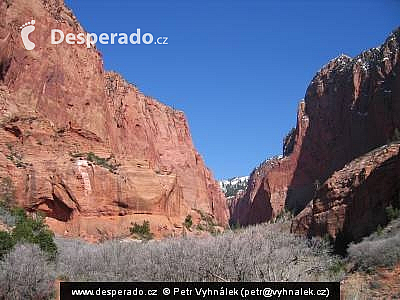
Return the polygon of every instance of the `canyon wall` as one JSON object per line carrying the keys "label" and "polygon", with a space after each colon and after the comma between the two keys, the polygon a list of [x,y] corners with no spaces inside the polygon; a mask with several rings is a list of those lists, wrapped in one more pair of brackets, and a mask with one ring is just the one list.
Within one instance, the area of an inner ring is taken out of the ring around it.
{"label": "canyon wall", "polygon": [[284,157],[266,161],[252,172],[247,190],[243,198],[237,200],[232,215],[232,222],[244,225],[258,223],[272,219],[285,207],[297,214],[312,200],[323,183],[336,171],[341,169],[352,160],[374,149],[398,138],[400,127],[400,80],[398,75],[400,71],[400,29],[396,29],[380,47],[371,49],[353,58],[341,55],[322,67],[314,77],[306,91],[305,99],[300,102],[296,128],[284,140]]}
{"label": "canyon wall", "polygon": [[327,234],[335,240],[337,247],[342,247],[353,241],[359,241],[363,237],[375,231],[379,225],[384,226],[389,220],[387,209],[400,208],[400,142],[394,142],[373,150],[355,159],[344,166],[341,170],[334,172],[330,178],[317,190],[314,198],[301,213],[296,216],[292,223],[292,231],[300,234],[323,236]]}
{"label": "canyon wall", "polygon": [[[65,34],[85,32],[71,11],[60,1],[35,0],[31,1],[17,0],[13,2],[1,0],[0,8],[0,178],[11,178],[16,190],[17,203],[28,210],[46,212],[47,222],[56,233],[68,236],[79,236],[89,239],[117,236],[128,234],[131,223],[149,220],[153,231],[159,231],[159,236],[170,235],[179,230],[184,219],[189,214],[196,216],[200,211],[210,215],[222,226],[226,226],[229,213],[226,204],[226,200],[213,176],[194,147],[187,122],[183,112],[175,110],[141,93],[136,86],[128,83],[118,74],[104,71],[101,53],[94,48],[87,49],[85,45],[71,45],[64,43],[55,46],[50,43],[50,29],[61,29]],[[34,18],[36,22],[34,31],[28,36],[36,46],[32,51],[25,50],[22,43],[19,26]]]}

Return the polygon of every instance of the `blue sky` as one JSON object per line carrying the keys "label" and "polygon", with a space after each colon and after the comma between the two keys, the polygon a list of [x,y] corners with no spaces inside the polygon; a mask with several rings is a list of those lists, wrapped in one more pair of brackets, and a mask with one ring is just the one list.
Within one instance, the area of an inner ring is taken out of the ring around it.
{"label": "blue sky", "polygon": [[130,82],[134,83],[146,94],[184,112],[187,116],[195,145],[218,179],[250,174],[251,170],[267,157],[281,154],[283,136],[295,125],[297,104],[304,96],[307,86],[318,69],[331,59],[343,53],[354,56],[362,51],[381,44],[390,32],[400,25],[400,0],[366,1],[265,1],[260,0],[240,1],[236,0],[204,1],[170,1],[160,0],[132,1],[66,0],[67,5],[72,8],[81,23],[88,32],[100,33],[125,32],[129,34],[140,28],[142,33],[149,32],[156,36],[168,36],[168,45],[96,45],[103,55],[106,69],[119,72]]}

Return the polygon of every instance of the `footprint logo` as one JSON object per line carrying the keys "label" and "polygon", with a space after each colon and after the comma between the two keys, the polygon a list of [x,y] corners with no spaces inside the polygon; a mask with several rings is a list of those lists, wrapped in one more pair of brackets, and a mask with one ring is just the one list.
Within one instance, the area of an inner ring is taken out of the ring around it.
{"label": "footprint logo", "polygon": [[32,50],[35,48],[35,44],[31,41],[29,39],[29,34],[33,32],[35,29],[35,20],[31,20],[31,21],[24,24],[20,27],[21,31],[21,36],[23,43],[23,44],[27,51],[28,50]]}

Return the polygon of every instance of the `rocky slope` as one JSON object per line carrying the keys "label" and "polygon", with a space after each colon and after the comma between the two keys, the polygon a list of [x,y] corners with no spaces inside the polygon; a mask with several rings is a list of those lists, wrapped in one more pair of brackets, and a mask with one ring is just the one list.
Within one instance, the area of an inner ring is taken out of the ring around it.
{"label": "rocky slope", "polygon": [[386,207],[400,207],[400,141],[378,148],[353,160],[342,169],[336,172],[317,190],[314,198],[301,213],[297,215],[292,224],[292,231],[298,233],[321,236],[328,234],[335,239],[337,247],[342,247],[351,241],[358,241],[363,237],[375,231],[379,225],[384,226],[388,221]]}
{"label": "rocky slope", "polygon": [[[0,4],[0,66],[0,111],[1,115],[0,142],[0,174],[2,178],[10,177],[16,189],[17,202],[28,210],[46,212],[48,225],[58,233],[70,236],[79,236],[96,239],[103,236],[113,236],[127,234],[131,222],[149,220],[153,230],[166,235],[172,234],[188,214],[196,215],[197,210],[211,215],[223,226],[227,224],[228,214],[225,197],[199,154],[194,148],[187,123],[184,114],[142,94],[135,86],[128,83],[118,74],[104,71],[101,55],[95,48],[87,49],[85,45],[50,44],[50,30],[54,28],[60,29],[66,34],[84,32],[71,11],[65,7],[62,1],[35,0],[31,1],[16,0],[11,2],[2,0]],[[19,27],[34,16],[36,29],[28,36],[37,45],[33,51],[25,51],[19,33]]]}
{"label": "rocky slope", "polygon": [[[317,73],[308,88],[304,100],[300,102],[296,128],[285,138],[284,151],[285,156],[280,159],[274,159],[263,164],[251,174],[248,188],[243,198],[238,201],[233,213],[233,221],[244,225],[266,221],[272,218],[285,206],[296,213],[300,212],[313,197],[320,186],[334,172],[341,169],[352,160],[392,140],[400,128],[400,80],[398,75],[400,71],[400,29],[396,29],[380,47],[371,49],[354,58],[342,55],[332,60]],[[374,209],[366,204],[365,209]]]}

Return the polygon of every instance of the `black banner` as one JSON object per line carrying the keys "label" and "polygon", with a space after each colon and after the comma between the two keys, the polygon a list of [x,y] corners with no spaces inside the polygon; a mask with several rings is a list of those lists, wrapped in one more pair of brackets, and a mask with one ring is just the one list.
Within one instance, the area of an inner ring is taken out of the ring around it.
{"label": "black banner", "polygon": [[340,300],[340,283],[324,282],[245,282],[241,283],[237,282],[183,282],[179,283],[165,282],[60,282],[60,300],[98,299],[102,300],[141,299],[204,299],[202,300],[213,299],[229,300],[238,299],[335,299]]}

